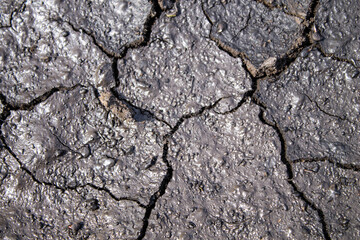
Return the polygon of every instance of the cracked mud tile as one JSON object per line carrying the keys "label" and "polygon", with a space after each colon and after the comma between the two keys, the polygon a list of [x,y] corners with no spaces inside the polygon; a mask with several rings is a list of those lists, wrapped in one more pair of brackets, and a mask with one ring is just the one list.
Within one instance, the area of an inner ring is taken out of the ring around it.
{"label": "cracked mud tile", "polygon": [[159,201],[151,216],[146,239],[322,239],[322,230],[316,213],[303,202],[293,191],[287,180],[286,168],[280,159],[280,144],[276,132],[270,127],[265,125],[259,120],[258,115],[260,110],[258,106],[246,103],[239,110],[232,114],[222,115],[210,111],[197,118],[192,118],[186,121],[173,136],[168,159],[174,168],[173,177],[164,195]]}
{"label": "cracked mud tile", "polygon": [[119,84],[117,91],[125,96],[128,100],[136,105],[155,113],[157,117],[166,121],[173,126],[181,116],[198,110],[222,97],[226,98],[227,103],[220,106],[225,111],[235,106],[245,92],[251,88],[251,81],[242,66],[241,60],[232,58],[226,53],[218,49],[216,45],[206,37],[210,26],[202,12],[200,1],[180,1],[177,6],[178,12],[177,17],[168,17],[165,13],[158,19],[153,28],[149,46],[132,50],[128,52],[127,56],[118,62]]}
{"label": "cracked mud tile", "polygon": [[149,198],[156,190],[166,172],[166,166],[160,160],[153,166],[147,168],[154,157],[162,158],[162,136],[170,129],[165,124],[151,119],[146,121],[138,122],[133,121],[123,124],[112,112],[105,109],[92,91],[79,87],[71,91],[55,93],[45,101],[39,104],[30,111],[11,111],[11,115],[7,118],[2,126],[2,131],[7,145],[22,163],[39,181],[53,184],[63,188],[76,188],[90,183],[101,188],[105,187],[117,198],[127,197],[137,199],[142,203],[147,203]]}
{"label": "cracked mud tile", "polygon": [[255,1],[243,0],[232,1],[223,6],[220,1],[208,0],[203,5],[204,11],[212,25],[210,36],[220,47],[236,57],[240,56],[244,59],[249,71],[255,76],[266,70],[278,67],[277,60],[283,58],[293,45],[299,44],[303,41],[302,32],[305,27],[301,24],[302,20],[286,14],[281,10],[276,8],[272,10],[262,4]]}
{"label": "cracked mud tile", "polygon": [[33,181],[30,176],[20,169],[15,159],[4,151],[0,153],[0,163],[1,175],[3,172],[2,167],[6,162],[8,175],[0,186],[1,199],[0,200],[0,238],[3,239],[115,239],[130,239],[138,235],[141,227],[141,222],[145,209],[139,207],[136,203],[128,201],[115,202],[108,194],[89,188],[80,189],[76,192],[72,191],[63,191],[52,187],[39,184]]}
{"label": "cracked mud tile", "polygon": [[72,25],[79,29],[83,29],[94,37],[97,43],[105,48],[107,52],[111,53],[113,55],[121,55],[128,46],[137,42],[140,43],[145,39],[143,39],[147,20],[155,14],[151,1],[145,0],[120,1],[114,0],[104,1],[100,0],[90,1],[78,1],[67,0],[63,1],[56,1],[49,4],[61,19],[71,22]]}
{"label": "cracked mud tile", "polygon": [[360,67],[360,37],[359,39],[360,29],[359,23],[360,15],[360,2],[357,0],[321,0],[319,9],[316,15],[315,23],[322,38],[323,38],[320,44],[324,52],[330,55],[353,62],[358,67]]}
{"label": "cracked mud tile", "polygon": [[325,57],[318,51],[310,51],[306,49],[298,59],[284,72],[280,76],[269,81],[261,81],[256,94],[259,100],[267,106],[266,117],[270,122],[275,121],[283,132],[287,147],[287,154],[290,161],[300,158],[314,158],[329,157],[340,163],[358,164],[360,150],[359,146],[360,134],[359,128],[360,110],[359,71],[350,64]]}
{"label": "cracked mud tile", "polygon": [[95,78],[95,73],[98,66],[107,61],[107,56],[98,49],[93,46],[92,39],[84,34],[73,31],[70,26],[49,20],[51,17],[51,10],[37,1],[33,2],[29,1],[26,6],[25,10],[15,16],[12,22],[12,28],[0,29],[0,73],[0,92],[6,96],[8,103],[14,105],[22,103],[27,103],[55,87],[68,87],[77,84],[83,84],[92,83]]}
{"label": "cracked mud tile", "polygon": [[305,193],[308,198],[315,204],[323,210],[325,219],[327,223],[329,235],[333,239],[358,239],[360,235],[360,202],[359,204],[360,189],[359,185],[360,173],[352,170],[339,168],[336,163],[324,162],[300,162],[294,164],[294,182],[299,186],[299,190]]}

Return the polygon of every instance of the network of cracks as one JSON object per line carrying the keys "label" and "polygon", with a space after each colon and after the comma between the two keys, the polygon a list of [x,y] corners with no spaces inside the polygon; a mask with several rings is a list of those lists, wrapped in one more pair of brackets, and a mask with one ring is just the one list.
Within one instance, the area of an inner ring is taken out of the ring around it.
{"label": "network of cracks", "polygon": [[360,99],[359,74],[358,1],[307,0],[173,1],[169,0],[135,1],[30,1],[8,0],[1,4],[0,89],[1,158],[0,173],[1,208],[0,233],[1,238],[40,239],[243,239],[357,239],[360,234],[359,201],[360,189],[358,179]]}

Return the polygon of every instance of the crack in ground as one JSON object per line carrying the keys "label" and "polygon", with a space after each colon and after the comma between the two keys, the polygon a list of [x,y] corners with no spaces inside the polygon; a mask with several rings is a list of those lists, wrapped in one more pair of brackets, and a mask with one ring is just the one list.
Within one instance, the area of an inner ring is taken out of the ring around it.
{"label": "crack in ground", "polygon": [[[320,0],[312,0],[309,6],[309,8],[303,23],[304,28],[299,38],[293,42],[290,48],[282,57],[278,58],[273,66],[266,66],[258,68],[254,67],[249,59],[246,54],[233,48],[217,39],[211,34],[213,30],[210,30],[209,37],[212,41],[214,41],[219,48],[220,49],[226,52],[231,56],[235,58],[240,58],[245,65],[247,70],[253,77],[257,79],[267,77],[277,76],[283,72],[295,61],[302,51],[304,49],[312,45],[313,41],[311,38],[311,32],[314,25],[315,19],[315,15],[320,4]],[[203,13],[208,21],[213,26],[214,24],[204,8],[204,3],[202,3],[202,9]]]}
{"label": "crack in ground", "polygon": [[27,168],[17,156],[6,143],[4,138],[2,134],[0,136],[0,140],[1,140],[4,146],[3,146],[7,151],[17,162],[20,166],[21,169],[30,176],[33,181],[40,185],[44,185],[46,186],[53,187],[64,192],[69,190],[77,192],[77,189],[82,188],[86,188],[84,187],[88,186],[98,191],[103,191],[109,194],[110,197],[116,201],[129,201],[137,203],[141,208],[145,208],[147,207],[138,200],[130,197],[118,197],[113,194],[108,188],[96,186],[96,185],[91,183],[87,183],[82,185],[73,186],[73,187],[69,186],[63,187],[53,183],[39,180],[34,173]]}
{"label": "crack in ground", "polygon": [[346,170],[350,170],[358,172],[360,172],[360,165],[344,163],[340,163],[328,157],[325,157],[321,158],[302,158],[291,161],[295,164],[300,163],[304,163],[323,162],[327,162],[334,165],[335,168],[340,168]]}
{"label": "crack in ground", "polygon": [[[5,95],[0,92],[0,102],[4,105],[4,109],[0,117],[0,138],[2,145],[1,147],[7,150],[7,151],[17,162],[22,170],[30,176],[33,181],[40,185],[50,186],[62,191],[73,190],[77,191],[77,188],[83,188],[88,186],[99,191],[103,191],[109,193],[110,197],[117,201],[127,200],[128,201],[136,202],[140,207],[145,208],[145,205],[138,200],[128,197],[117,197],[108,189],[104,187],[99,187],[91,183],[80,185],[73,187],[68,186],[64,187],[59,186],[53,183],[42,181],[37,178],[34,173],[29,170],[22,162],[6,143],[5,138],[2,133],[1,126],[10,115],[12,111],[24,110],[25,111],[30,111],[39,104],[45,101],[49,98],[54,94],[58,92],[65,91],[70,91],[83,86],[79,84],[77,84],[71,87],[56,87],[36,98],[32,100],[28,103],[24,103],[18,104],[13,105],[7,102]],[[69,148],[69,147],[62,143],[58,137],[54,135],[59,141],[63,145]]]}
{"label": "crack in ground", "polygon": [[293,179],[294,176],[292,163],[288,160],[287,153],[287,147],[284,135],[278,124],[275,122],[274,124],[267,121],[265,117],[264,116],[264,110],[262,109],[259,115],[259,119],[263,122],[263,124],[267,125],[273,128],[277,134],[279,138],[281,145],[281,162],[286,166],[287,176],[288,177],[287,182],[290,184],[297,196],[313,209],[315,211],[316,211],[320,219],[319,220],[322,226],[323,235],[326,240],[331,240],[330,235],[328,231],[328,227],[326,222],[324,213],[321,208],[317,207],[303,192],[299,190],[299,188],[296,184]]}
{"label": "crack in ground", "polygon": [[305,93],[303,93],[309,100],[312,104],[313,102],[319,110],[326,115],[339,119],[343,121],[349,121],[347,122],[353,123],[353,122],[349,120],[344,116],[343,117],[333,114],[329,113],[321,108],[317,102],[318,101],[316,101],[311,98]]}
{"label": "crack in ground", "polygon": [[[116,98],[125,104],[130,108],[134,110],[134,112],[138,112],[142,115],[144,116],[144,115],[154,119],[165,124],[166,125],[171,128],[171,126],[168,122],[163,119],[159,118],[156,114],[148,110],[135,105],[115,90],[120,86],[120,80],[119,82],[120,76],[119,71],[117,67],[118,63],[118,59],[114,57],[112,64],[113,77],[115,81],[115,87],[111,88],[110,91]],[[98,90],[95,87],[95,91],[98,98],[99,95]]]}
{"label": "crack in ground", "polygon": [[30,111],[39,104],[45,101],[49,98],[54,94],[58,92],[67,91],[71,91],[78,87],[83,87],[82,85],[78,84],[75,85],[70,87],[63,87],[63,86],[52,88],[52,89],[33,99],[30,102],[26,103],[11,104],[7,102],[6,97],[4,94],[0,93],[0,100],[4,107],[3,113],[0,116],[0,120],[3,121],[10,115],[10,111],[17,111],[19,110]]}
{"label": "crack in ground", "polygon": [[110,58],[115,58],[120,59],[126,56],[129,49],[133,49],[145,46],[147,46],[150,41],[151,31],[152,33],[152,28],[156,21],[164,11],[161,9],[157,0],[150,0],[152,7],[148,16],[144,23],[143,28],[140,39],[134,41],[123,46],[124,49],[119,53],[115,53],[109,50],[102,44],[97,41],[95,36],[93,32],[85,29],[81,27],[76,27],[72,22],[65,20],[61,18],[49,19],[56,22],[61,23],[65,22],[75,31],[80,33],[84,33],[91,38],[94,45]]}
{"label": "crack in ground", "polygon": [[[277,123],[273,124],[266,120],[263,114],[267,106],[258,99],[254,95],[258,87],[258,82],[267,78],[280,75],[284,71],[295,61],[303,49],[312,45],[313,43],[311,39],[311,30],[314,25],[315,15],[320,3],[320,0],[313,0],[310,5],[309,10],[306,16],[305,28],[302,34],[304,38],[299,43],[295,43],[283,58],[277,61],[277,68],[275,72],[270,73],[266,71],[264,74],[253,74],[248,58],[242,53],[233,49],[221,42],[211,36],[211,32],[210,30],[209,38],[215,42],[221,50],[225,51],[231,56],[235,58],[240,57],[243,63],[245,71],[248,73],[252,80],[252,89],[244,94],[245,95],[237,105],[236,107],[224,113],[225,114],[233,113],[238,109],[250,98],[254,103],[260,107],[261,111],[259,115],[259,118],[262,123],[271,127],[274,129],[278,136],[281,144],[281,161],[286,167],[288,181],[287,181],[299,198],[313,209],[318,215],[324,237],[327,240],[331,240],[324,214],[321,208],[317,207],[304,193],[300,191],[298,187],[293,180],[294,173],[293,172],[292,163],[287,158],[287,151],[285,137]],[[202,10],[205,16],[211,25],[213,25],[213,23],[204,9],[203,3],[202,5]]]}
{"label": "crack in ground", "polygon": [[173,175],[173,169],[171,163],[167,160],[169,148],[169,140],[172,136],[179,128],[184,121],[191,118],[197,117],[201,115],[206,111],[215,108],[217,105],[223,98],[220,98],[211,104],[203,107],[199,110],[195,112],[183,115],[177,122],[174,127],[172,127],[169,133],[164,136],[164,143],[163,150],[162,161],[166,164],[167,168],[166,174],[161,183],[159,188],[150,198],[150,200],[146,207],[146,211],[143,220],[143,225],[140,232],[139,236],[136,238],[139,240],[143,239],[145,237],[151,215],[152,210],[156,207],[156,203],[161,196],[165,194],[167,187],[171,180]]}

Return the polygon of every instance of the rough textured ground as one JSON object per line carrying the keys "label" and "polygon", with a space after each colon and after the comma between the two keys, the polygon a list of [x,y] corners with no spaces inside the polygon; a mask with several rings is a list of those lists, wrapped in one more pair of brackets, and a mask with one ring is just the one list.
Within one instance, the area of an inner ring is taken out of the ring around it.
{"label": "rough textured ground", "polygon": [[359,180],[360,162],[360,109],[359,0],[194,0],[74,1],[4,0],[0,5],[0,239],[360,239],[360,193]]}

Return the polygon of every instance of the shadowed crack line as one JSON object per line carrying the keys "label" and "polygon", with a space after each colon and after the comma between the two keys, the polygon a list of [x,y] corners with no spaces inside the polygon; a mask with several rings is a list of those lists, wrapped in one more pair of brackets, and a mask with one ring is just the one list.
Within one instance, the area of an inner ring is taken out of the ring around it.
{"label": "shadowed crack line", "polygon": [[128,100],[121,96],[115,89],[111,89],[111,93],[119,100],[124,103],[128,106],[136,111],[140,112],[143,115],[147,115],[156,120],[163,123],[169,127],[171,128],[171,126],[169,123],[162,119],[158,117],[153,113],[148,110],[142,108],[135,105]]}
{"label": "shadowed crack line", "polygon": [[304,163],[323,162],[327,162],[334,165],[334,167],[339,168],[346,170],[350,170],[358,172],[360,172],[360,167],[359,165],[344,163],[340,163],[328,157],[324,157],[322,158],[303,158],[294,160],[291,162],[295,164],[300,163]]}
{"label": "shadowed crack line", "polygon": [[146,207],[146,211],[143,220],[142,219],[143,223],[139,236],[136,238],[139,240],[143,239],[145,237],[147,229],[149,223],[149,219],[151,215],[152,210],[156,207],[156,203],[161,196],[165,194],[168,185],[172,178],[173,174],[173,169],[167,158],[168,154],[169,147],[169,143],[167,138],[165,138],[164,142],[162,159],[165,164],[166,164],[167,168],[166,174],[162,181],[158,190],[150,197],[150,201]]}
{"label": "shadowed crack line", "polygon": [[167,170],[165,176],[162,181],[158,190],[150,197],[150,201],[146,207],[146,211],[143,220],[143,225],[141,229],[140,233],[137,239],[140,240],[144,238],[146,234],[147,229],[151,215],[152,210],[154,209],[158,200],[161,196],[165,194],[167,187],[171,180],[173,175],[173,170],[172,166],[168,160],[169,143],[169,139],[179,128],[184,121],[191,118],[200,116],[206,111],[212,109],[224,98],[220,98],[212,104],[207,106],[202,107],[199,111],[192,113],[187,114],[182,116],[177,122],[173,128],[171,129],[169,133],[164,136],[164,142],[162,160],[167,166]]}
{"label": "shadowed crack line", "polygon": [[165,137],[166,138],[167,138],[173,135],[179,128],[182,123],[186,120],[191,118],[200,116],[201,115],[207,110],[214,108],[223,98],[224,97],[220,98],[210,105],[206,106],[204,106],[199,110],[196,112],[191,113],[184,115],[181,117],[180,118],[175,125],[171,130],[170,133],[166,134]]}
{"label": "shadowed crack line", "polygon": [[315,211],[316,211],[319,217],[319,220],[322,226],[323,235],[326,240],[331,240],[330,235],[328,231],[328,227],[326,222],[324,213],[321,208],[317,207],[300,189],[296,184],[293,179],[294,175],[293,170],[292,163],[288,160],[287,155],[287,147],[284,135],[282,131],[276,122],[274,124],[267,121],[265,117],[264,116],[264,110],[262,109],[259,115],[259,118],[264,124],[269,126],[273,128],[277,134],[279,138],[281,145],[281,161],[286,167],[287,174],[288,180],[287,182],[289,183],[300,199],[301,199],[307,204]]}
{"label": "shadowed crack line", "polygon": [[[320,0],[312,0],[309,6],[305,19],[303,23],[304,28],[302,32],[300,37],[296,40],[294,42],[288,51],[281,57],[277,59],[274,65],[256,68],[252,64],[246,54],[236,49],[221,41],[212,35],[212,27],[209,33],[209,38],[216,43],[219,48],[220,49],[226,52],[231,56],[235,58],[240,58],[245,65],[247,70],[254,78],[259,79],[265,77],[277,76],[287,69],[297,58],[300,54],[303,49],[312,45],[311,34],[312,28],[314,24],[315,19],[315,15],[320,3]],[[202,2],[202,11],[206,18],[213,27],[214,23],[209,16],[204,8],[204,4]]]}
{"label": "shadowed crack line", "polygon": [[[124,103],[128,106],[129,106],[133,109],[138,111],[143,115],[147,115],[156,120],[161,122],[165,124],[169,127],[171,128],[171,126],[169,123],[162,119],[156,116],[156,114],[150,111],[143,108],[139,107],[132,103],[128,100],[124,98],[121,94],[116,91],[116,88],[119,87],[120,83],[119,78],[120,80],[120,76],[118,68],[118,59],[114,58],[113,61],[112,65],[113,77],[115,81],[115,87],[111,88],[110,90],[113,95],[118,99]],[[98,98],[99,94],[96,88],[94,88],[97,96]]]}
{"label": "shadowed crack line", "polygon": [[34,107],[50,98],[53,94],[62,91],[71,91],[78,87],[83,86],[79,84],[69,87],[61,87],[63,86],[52,88],[52,89],[37,97],[27,103],[14,104],[14,105],[7,102],[4,94],[0,93],[0,101],[5,105],[5,109],[9,111],[16,111],[20,110],[31,111]]}
{"label": "shadowed crack line", "polygon": [[[109,193],[110,197],[117,201],[131,201],[137,203],[140,207],[145,208],[145,205],[138,200],[128,197],[117,197],[108,189],[104,187],[99,187],[91,183],[80,185],[73,187],[68,186],[66,187],[59,186],[53,183],[42,181],[38,179],[33,172],[28,169],[11,149],[6,143],[5,138],[3,135],[1,127],[4,122],[10,115],[11,111],[15,111],[20,110],[30,111],[39,104],[45,101],[49,98],[55,93],[61,91],[70,91],[83,85],[77,84],[71,87],[58,87],[54,88],[40,96],[27,103],[20,104],[16,105],[12,105],[6,102],[6,97],[0,93],[0,101],[5,107],[3,112],[0,116],[0,139],[1,147],[5,149],[17,162],[22,170],[30,176],[33,181],[40,185],[50,186],[62,191],[63,192],[69,190],[75,190],[75,191],[79,188],[83,188],[87,186],[99,191],[103,191]],[[55,134],[54,136],[58,139],[61,144],[63,144]]]}

